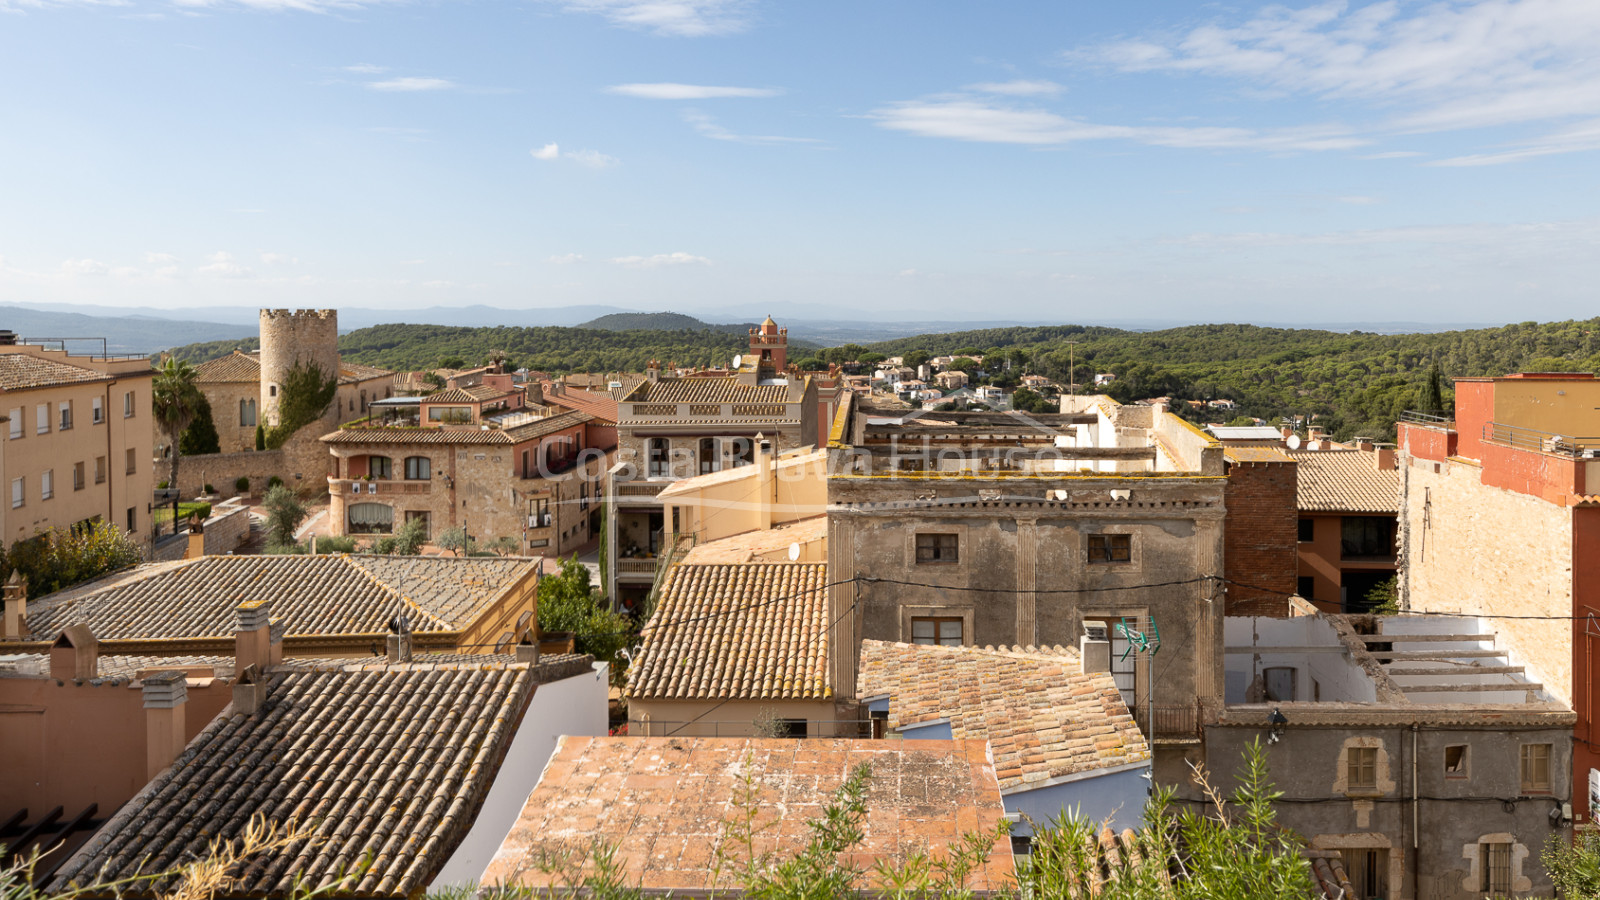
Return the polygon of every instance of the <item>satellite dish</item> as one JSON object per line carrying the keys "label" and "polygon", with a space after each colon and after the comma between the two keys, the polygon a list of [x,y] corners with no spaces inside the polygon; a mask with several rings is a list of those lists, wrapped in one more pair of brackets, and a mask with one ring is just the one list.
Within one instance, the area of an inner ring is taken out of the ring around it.
{"label": "satellite dish", "polygon": [[788,549],[788,557],[790,561],[797,561],[801,554],[801,545],[797,542],[791,543]]}
{"label": "satellite dish", "polygon": [[742,355],[738,355],[736,354],[733,358],[732,363],[732,367],[736,369],[741,367],[743,359]]}
{"label": "satellite dish", "polygon": [[1289,449],[1296,450],[1300,448],[1302,443],[1301,438],[1297,435],[1292,435],[1287,438],[1286,443]]}

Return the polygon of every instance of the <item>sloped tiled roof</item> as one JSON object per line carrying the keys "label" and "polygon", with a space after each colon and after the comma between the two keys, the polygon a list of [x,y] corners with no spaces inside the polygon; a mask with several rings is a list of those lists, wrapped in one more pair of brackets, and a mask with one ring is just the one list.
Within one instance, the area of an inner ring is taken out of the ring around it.
{"label": "sloped tiled roof", "polygon": [[394,373],[389,370],[378,367],[356,363],[340,361],[340,381],[348,383],[379,378],[391,378]]}
{"label": "sloped tiled roof", "polygon": [[[227,892],[230,896],[288,898],[299,880],[309,887],[322,887],[366,860],[367,868],[339,894],[373,897],[406,897],[419,895],[468,832],[498,771],[533,693],[534,679],[526,666],[400,666],[377,669],[278,669],[268,674],[268,697],[253,716],[225,711],[192,740],[182,754],[106,824],[56,875],[54,891],[63,891],[76,879],[114,880],[178,865],[205,856],[212,839],[236,840],[256,815],[279,825],[295,823],[307,838],[249,861],[238,874],[242,883]],[[123,888],[126,895],[147,896],[174,890],[168,877]]]}
{"label": "sloped tiled roof", "polygon": [[987,740],[993,752],[1001,791],[1028,790],[1049,780],[1088,771],[1150,760],[1150,750],[1108,673],[1084,674],[1076,657],[1024,651],[923,645],[864,640],[861,649],[858,692],[863,699],[889,695],[889,727],[896,728],[948,718],[955,739]]}
{"label": "sloped tiled roof", "polygon": [[319,439],[325,443],[342,445],[365,444],[396,445],[511,445],[540,437],[591,421],[594,417],[584,412],[571,411],[533,421],[506,429],[446,426],[442,427],[393,426],[349,427],[323,436]]}
{"label": "sloped tiled roof", "polygon": [[[692,893],[731,886],[736,874],[724,868],[717,882],[713,856],[725,836],[725,825],[739,814],[735,802],[747,778],[758,789],[759,822],[772,824],[756,838],[758,851],[770,850],[787,859],[806,845],[823,808],[857,765],[869,766],[862,840],[852,851],[869,871],[856,887],[873,887],[870,861],[903,862],[913,852],[941,856],[967,832],[992,833],[1005,812],[983,741],[868,741],[832,739],[668,738],[634,737],[600,738],[565,736],[483,878],[483,886],[518,885],[535,888],[566,886],[533,865],[540,853],[580,852],[595,843],[616,847],[621,880],[653,894],[667,889]],[[1013,872],[1012,853],[1002,842],[965,883],[981,897],[1009,886]],[[740,850],[728,848],[741,863]]]}
{"label": "sloped tiled roof", "polygon": [[1330,450],[1308,451],[1286,451],[1298,464],[1297,506],[1302,511],[1357,512],[1394,514],[1398,512],[1399,474],[1394,468],[1378,470],[1375,466],[1373,453],[1356,450]]}
{"label": "sloped tiled roof", "polygon": [[558,394],[551,392],[549,384],[541,384],[543,402],[547,404],[586,412],[597,418],[613,424],[617,421],[618,411],[618,404],[609,392],[593,391],[570,387],[566,387]]}
{"label": "sloped tiled roof", "polygon": [[[448,403],[453,404],[474,404],[482,402],[484,398],[476,395],[468,389],[462,388],[446,388],[427,395],[420,399],[423,403],[432,404]],[[494,392],[497,397],[502,392]]]}
{"label": "sloped tiled roof", "polygon": [[387,633],[389,619],[404,613],[417,633],[461,631],[471,625],[537,564],[528,560],[478,558],[334,556],[219,556],[143,566],[80,590],[61,592],[28,604],[27,625],[34,639],[53,640],[65,627],[82,622],[102,641],[234,637],[239,605],[257,602],[269,603],[274,617],[284,624],[286,637]]}
{"label": "sloped tiled roof", "polygon": [[828,523],[826,515],[818,515],[804,520],[697,544],[683,560],[687,564],[745,563],[767,554],[785,551],[794,543],[806,544],[826,539]]}
{"label": "sloped tiled roof", "polygon": [[828,615],[827,565],[822,563],[754,562],[722,565],[675,565],[667,574],[656,611],[642,632],[643,643],[630,670],[629,693],[633,697],[663,699],[827,699],[833,695],[828,663],[831,648]]}
{"label": "sloped tiled roof", "polygon": [[0,390],[13,391],[67,384],[84,383],[111,380],[112,376],[97,371],[52,360],[44,359],[19,352],[0,354]]}
{"label": "sloped tiled roof", "polygon": [[252,383],[260,381],[260,365],[258,352],[248,353],[236,350],[231,354],[201,363],[195,367],[199,373],[197,381],[201,383]]}
{"label": "sloped tiled roof", "polygon": [[1242,463],[1291,464],[1295,461],[1281,449],[1273,447],[1253,447],[1225,446],[1224,451],[1225,457],[1229,463]]}
{"label": "sloped tiled roof", "polygon": [[701,378],[665,378],[657,382],[644,381],[625,397],[626,401],[656,403],[716,403],[725,402],[748,403],[774,403],[785,402],[790,398],[787,385],[741,385],[734,376]]}

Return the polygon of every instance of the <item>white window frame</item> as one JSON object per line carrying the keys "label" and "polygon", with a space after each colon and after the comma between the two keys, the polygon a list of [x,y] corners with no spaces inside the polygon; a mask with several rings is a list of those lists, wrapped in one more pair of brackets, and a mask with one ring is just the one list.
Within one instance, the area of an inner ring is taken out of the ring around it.
{"label": "white window frame", "polygon": [[70,430],[73,426],[73,412],[71,399],[58,402],[58,430],[63,431]]}
{"label": "white window frame", "polygon": [[104,420],[104,405],[103,398],[97,396],[92,398],[91,404],[92,412],[92,424],[101,424]]}
{"label": "white window frame", "polygon": [[50,433],[51,410],[49,404],[36,404],[36,433],[41,435]]}
{"label": "white window frame", "polygon": [[21,477],[17,477],[12,480],[12,498],[11,505],[13,509],[22,507],[25,503],[25,478]]}
{"label": "white window frame", "polygon": [[11,410],[8,416],[10,425],[9,434],[10,439],[15,440],[25,437],[24,420],[24,407],[19,407]]}
{"label": "white window frame", "polygon": [[52,498],[54,493],[54,486],[53,469],[45,469],[41,475],[41,500],[47,500]]}
{"label": "white window frame", "polygon": [[136,412],[136,408],[134,400],[134,391],[127,391],[124,395],[124,418],[132,418]]}

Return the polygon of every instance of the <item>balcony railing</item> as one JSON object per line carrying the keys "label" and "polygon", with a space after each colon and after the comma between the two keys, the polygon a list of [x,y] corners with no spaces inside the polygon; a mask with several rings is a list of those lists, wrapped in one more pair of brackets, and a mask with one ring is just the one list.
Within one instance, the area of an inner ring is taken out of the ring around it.
{"label": "balcony railing", "polygon": [[1590,448],[1600,447],[1600,437],[1566,435],[1489,421],[1482,428],[1480,437],[1483,442],[1524,450],[1575,457],[1592,455]]}
{"label": "balcony railing", "polygon": [[1426,411],[1404,410],[1399,417],[1400,421],[1416,424],[1440,427],[1452,425],[1454,421],[1454,415],[1448,411],[1438,410]]}
{"label": "balcony railing", "polygon": [[432,482],[425,480],[401,480],[375,479],[370,481],[358,479],[340,479],[329,477],[330,490],[335,492],[352,496],[360,495],[364,496],[409,495],[427,494],[431,492]]}
{"label": "balcony railing", "polygon": [[616,493],[618,497],[654,497],[662,491],[669,484],[664,482],[629,482],[616,485]]}
{"label": "balcony railing", "polygon": [[622,575],[640,575],[655,576],[658,563],[657,558],[630,558],[617,560],[617,572]]}
{"label": "balcony railing", "polygon": [[1179,740],[1196,739],[1200,738],[1200,717],[1198,707],[1193,705],[1181,706],[1140,706],[1129,709],[1141,732],[1150,740],[1174,739]]}

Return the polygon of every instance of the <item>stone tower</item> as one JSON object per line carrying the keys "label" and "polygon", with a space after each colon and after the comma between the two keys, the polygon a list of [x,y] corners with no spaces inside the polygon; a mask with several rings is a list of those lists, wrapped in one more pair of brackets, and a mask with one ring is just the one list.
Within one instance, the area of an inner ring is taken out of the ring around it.
{"label": "stone tower", "polygon": [[279,423],[278,407],[283,380],[297,363],[312,362],[327,375],[337,377],[339,370],[337,311],[332,309],[305,310],[263,309],[260,313],[260,422],[271,428]]}
{"label": "stone tower", "polygon": [[787,329],[779,327],[769,315],[758,329],[749,329],[750,353],[758,357],[762,366],[769,366],[779,373],[785,372],[787,362]]}

